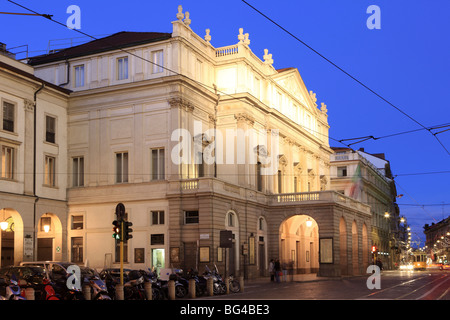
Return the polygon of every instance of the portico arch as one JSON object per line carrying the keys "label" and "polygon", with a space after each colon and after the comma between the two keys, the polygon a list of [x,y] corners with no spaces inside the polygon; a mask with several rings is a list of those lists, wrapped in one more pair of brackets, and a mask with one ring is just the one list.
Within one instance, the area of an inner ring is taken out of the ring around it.
{"label": "portico arch", "polygon": [[37,226],[37,260],[62,260],[62,240],[63,230],[61,221],[59,217],[55,214],[50,212],[45,212],[39,219]]}
{"label": "portico arch", "polygon": [[305,215],[295,215],[281,222],[279,233],[279,258],[281,263],[286,263],[292,268],[294,273],[314,273],[318,272],[319,265],[318,258],[318,238],[319,234],[317,222],[309,216]]}
{"label": "portico arch", "polygon": [[14,265],[18,264],[19,262],[23,260],[23,252],[24,242],[23,244],[24,227],[23,220],[19,212],[14,209],[10,208],[2,208],[0,211],[0,222],[7,222],[6,230],[1,230],[0,244],[1,260],[1,266]]}

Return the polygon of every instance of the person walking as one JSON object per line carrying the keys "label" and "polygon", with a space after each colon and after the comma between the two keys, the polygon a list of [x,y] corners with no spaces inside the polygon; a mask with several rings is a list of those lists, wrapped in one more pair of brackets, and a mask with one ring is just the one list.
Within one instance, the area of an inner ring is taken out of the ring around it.
{"label": "person walking", "polygon": [[276,259],[275,264],[274,262],[274,267],[275,279],[278,284],[280,282],[281,266],[279,259]]}
{"label": "person walking", "polygon": [[269,268],[270,280],[272,283],[275,279],[274,268],[274,261],[272,258],[269,263]]}

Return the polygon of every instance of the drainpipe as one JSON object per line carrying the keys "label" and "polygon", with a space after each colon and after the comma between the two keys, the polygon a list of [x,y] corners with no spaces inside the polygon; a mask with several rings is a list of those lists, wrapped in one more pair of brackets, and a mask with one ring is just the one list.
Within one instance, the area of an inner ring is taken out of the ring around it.
{"label": "drainpipe", "polygon": [[45,85],[46,84],[42,83],[40,88],[34,93],[34,122],[33,153],[33,195],[35,198],[34,204],[33,221],[33,259],[36,260],[36,247],[37,243],[36,234],[36,206],[39,199],[40,198],[36,196],[36,153],[37,155],[36,139],[37,127],[36,129],[37,123],[37,95],[40,91],[44,89]]}
{"label": "drainpipe", "polygon": [[67,78],[65,83],[61,83],[59,86],[61,87],[66,85],[69,84],[70,80],[70,63],[67,59],[66,61],[67,71]]}

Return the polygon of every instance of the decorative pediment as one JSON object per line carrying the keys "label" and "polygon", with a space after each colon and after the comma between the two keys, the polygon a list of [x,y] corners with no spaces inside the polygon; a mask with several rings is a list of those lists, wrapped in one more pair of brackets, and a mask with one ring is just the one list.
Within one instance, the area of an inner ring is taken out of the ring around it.
{"label": "decorative pediment", "polygon": [[312,91],[308,91],[299,73],[298,69],[294,68],[288,68],[279,70],[277,75],[274,76],[274,80],[281,86],[289,92],[299,101],[305,106],[313,110],[318,106],[317,101],[316,93]]}

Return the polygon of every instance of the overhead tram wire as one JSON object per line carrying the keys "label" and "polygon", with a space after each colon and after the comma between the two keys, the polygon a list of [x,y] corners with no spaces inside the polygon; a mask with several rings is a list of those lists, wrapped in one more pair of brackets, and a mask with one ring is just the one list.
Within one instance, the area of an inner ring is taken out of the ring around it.
{"label": "overhead tram wire", "polygon": [[[234,95],[221,91],[214,87],[209,86],[187,76],[172,70],[171,69],[139,56],[119,46],[110,43],[103,38],[98,38],[89,34],[84,32],[77,29],[70,29],[94,40],[101,41],[111,46],[111,49],[119,50],[128,54],[134,57],[142,60],[156,66],[160,67],[169,72],[179,76],[182,76],[204,87],[217,92],[224,95],[236,100],[246,103],[252,106],[254,106],[244,98],[236,97]],[[43,17],[66,28],[67,28],[67,25],[59,21],[52,19],[52,15],[44,14],[40,14],[34,10],[24,6],[11,0],[7,0],[10,2],[24,9],[29,11],[38,16]],[[301,124],[298,124],[303,128],[321,135],[325,136],[334,141],[340,143],[345,146],[350,148],[350,146],[342,142],[344,140],[339,140],[307,127]]]}
{"label": "overhead tram wire", "polygon": [[[162,68],[174,74],[185,77],[190,80],[202,86],[221,93],[234,99],[241,101],[245,103],[250,104],[250,103],[240,98],[227,93],[221,91],[216,88],[207,85],[170,69],[164,66],[139,56],[119,46],[116,46],[107,42],[104,38],[98,38],[77,29],[70,29],[94,40],[102,41],[110,45],[111,45],[111,49],[116,49],[124,52],[144,61]],[[66,28],[67,28],[67,25],[63,23],[56,20],[52,19],[52,15],[46,14],[40,14],[33,10],[11,0],[7,0],[10,2],[24,9],[29,11],[38,16],[41,16],[45,18]],[[338,140],[330,136],[314,130],[312,130],[301,124],[298,124],[302,127],[308,130],[313,131],[318,134],[326,136],[330,139],[347,147],[355,152],[357,151],[352,148],[350,143],[349,145],[343,142],[352,139],[342,139]],[[430,130],[425,127],[424,128],[383,136],[375,139],[379,139],[391,136],[422,130]],[[444,124],[430,128],[440,128],[445,126],[449,126],[450,124]]]}
{"label": "overhead tram wire", "polygon": [[[438,134],[444,132],[442,131],[434,134],[430,130],[393,105],[388,101],[366,86],[336,65],[327,59],[319,53],[304,43],[289,32],[280,26],[284,30],[290,34],[299,41],[315,52],[356,81],[392,106],[415,122],[424,128],[419,130],[424,129],[432,133],[435,137],[441,144],[444,149],[450,154],[449,152],[436,136]],[[138,56],[122,48],[113,45],[111,49],[116,49],[120,50],[137,58],[150,63],[158,66],[164,69],[177,75],[183,76],[198,84],[202,86],[223,94],[232,98],[242,101],[241,98],[234,97],[233,95],[227,93],[221,92],[215,88],[202,83],[172,70],[164,66],[159,65],[151,61]],[[66,25],[56,20],[52,19],[52,15],[44,14],[40,14],[37,12],[11,0],[7,0],[10,2],[20,7],[33,13],[38,16],[41,16],[66,28]],[[101,38],[97,38],[88,34],[77,29],[70,29],[77,32],[94,40],[98,40],[108,42]],[[328,138],[332,140],[342,144],[352,150],[356,152],[348,145],[344,143],[345,139],[338,140],[333,138],[328,135]],[[432,218],[436,221],[424,208],[422,205],[422,209]],[[245,103],[250,104],[250,103],[244,100]],[[271,21],[277,25],[277,24],[267,17]],[[305,126],[301,125],[300,126],[305,128]],[[323,135],[323,134],[319,132],[317,133]],[[246,3],[244,0],[241,1]],[[395,180],[393,181],[397,184]],[[312,129],[306,128],[310,130]]]}
{"label": "overhead tram wire", "polygon": [[326,61],[349,77],[369,91],[404,115],[430,133],[439,143],[449,156],[450,152],[444,145],[437,136],[437,133],[433,133],[431,130],[395,105],[372,89],[340,67],[336,64],[303,41],[269,17],[253,6],[246,1],[242,0],[243,2],[255,11],[275,25],[292,37],[312,51]]}

